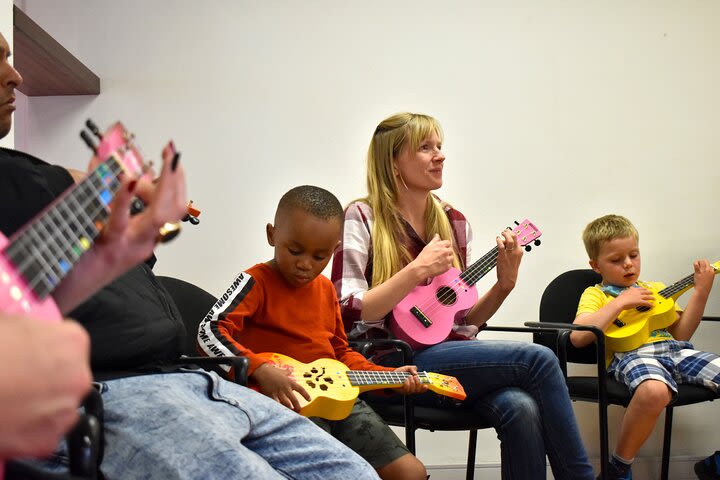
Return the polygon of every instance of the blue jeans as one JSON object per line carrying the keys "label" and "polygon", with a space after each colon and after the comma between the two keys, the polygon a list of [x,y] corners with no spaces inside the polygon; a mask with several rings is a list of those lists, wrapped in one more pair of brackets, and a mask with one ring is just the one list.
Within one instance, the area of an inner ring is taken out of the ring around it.
{"label": "blue jeans", "polygon": [[[420,371],[430,371],[454,376],[461,382],[468,396],[463,404],[472,406],[479,416],[489,421],[494,427],[501,442],[502,479],[532,480],[546,478],[546,454],[556,480],[574,479],[595,479],[579,433],[566,386],[556,356],[548,348],[530,343],[494,340],[469,340],[465,341],[447,341],[414,353],[414,362]],[[429,393],[416,396],[417,404],[452,407],[448,398]]]}
{"label": "blue jeans", "polygon": [[363,479],[378,479],[375,470],[363,459],[311,422],[259,393],[222,379],[214,373],[195,371],[150,375],[112,380],[103,384],[106,447],[101,469],[108,479],[155,479],[162,480],[185,479],[303,479],[320,480],[340,478]]}

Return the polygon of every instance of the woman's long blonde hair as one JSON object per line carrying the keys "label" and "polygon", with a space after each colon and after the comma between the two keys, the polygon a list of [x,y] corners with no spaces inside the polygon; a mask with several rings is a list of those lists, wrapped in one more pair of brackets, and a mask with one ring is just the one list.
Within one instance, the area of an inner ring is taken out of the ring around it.
{"label": "woman's long blonde hair", "polygon": [[[398,156],[406,145],[413,151],[417,150],[422,142],[435,132],[442,139],[442,130],[436,119],[427,115],[404,112],[396,114],[382,121],[375,130],[368,150],[367,171],[368,196],[361,200],[370,205],[373,212],[375,221],[372,229],[372,255],[373,267],[371,287],[383,283],[413,260],[406,246],[407,236],[397,206],[399,184],[394,173],[393,165]],[[444,240],[449,240],[455,244],[452,233],[450,223],[439,201],[430,192],[425,212],[426,242],[437,233]],[[455,249],[454,267],[461,268],[456,249]]]}

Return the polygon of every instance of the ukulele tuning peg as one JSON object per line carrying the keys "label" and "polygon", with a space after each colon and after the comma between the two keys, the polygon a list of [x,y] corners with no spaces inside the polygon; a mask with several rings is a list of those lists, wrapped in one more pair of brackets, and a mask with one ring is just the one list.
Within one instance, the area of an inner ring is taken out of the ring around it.
{"label": "ukulele tuning peg", "polygon": [[515,225],[519,226],[520,225],[518,221],[514,221]]}
{"label": "ukulele tuning peg", "polygon": [[524,247],[526,252],[530,252],[532,250],[532,246],[528,245],[527,245]]}
{"label": "ukulele tuning peg", "polygon": [[537,246],[541,245],[541,241],[538,239],[537,239],[533,242],[535,246]]}
{"label": "ukulele tuning peg", "polygon": [[92,150],[94,154],[97,154],[97,147],[93,139],[87,131],[83,130],[80,132],[80,136],[87,146]]}
{"label": "ukulele tuning peg", "polygon": [[101,140],[102,136],[97,126],[92,120],[93,119],[89,119],[87,120],[86,120],[85,124],[90,131],[98,138]]}
{"label": "ukulele tuning peg", "polygon": [[198,225],[200,222],[200,220],[196,217],[189,214],[186,214],[184,218],[181,220],[184,222],[186,221],[191,223],[193,225]]}

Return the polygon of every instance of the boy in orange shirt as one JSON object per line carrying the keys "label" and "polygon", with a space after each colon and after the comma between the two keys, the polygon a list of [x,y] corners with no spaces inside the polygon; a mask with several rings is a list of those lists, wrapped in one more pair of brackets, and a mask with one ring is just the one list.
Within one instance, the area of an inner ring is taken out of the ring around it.
{"label": "boy in orange shirt", "polygon": [[[198,340],[201,351],[208,356],[244,355],[250,359],[249,376],[263,394],[296,411],[301,408],[296,394],[311,399],[305,389],[292,378],[290,371],[273,366],[256,353],[269,352],[281,353],[304,363],[324,358],[338,360],[353,370],[399,371],[417,374],[415,366],[405,366],[395,369],[376,365],[348,346],[334,285],[322,274],[341,238],[344,214],[341,204],[329,191],[313,186],[299,186],[288,191],[279,202],[273,223],[266,226],[268,242],[274,249],[274,258],[240,273],[199,326]],[[426,479],[425,467],[402,443],[377,414],[364,401],[357,399],[350,416],[343,420],[333,421],[312,417],[313,421],[366,459],[383,479]],[[416,375],[410,375],[400,391],[406,394],[426,391]]]}

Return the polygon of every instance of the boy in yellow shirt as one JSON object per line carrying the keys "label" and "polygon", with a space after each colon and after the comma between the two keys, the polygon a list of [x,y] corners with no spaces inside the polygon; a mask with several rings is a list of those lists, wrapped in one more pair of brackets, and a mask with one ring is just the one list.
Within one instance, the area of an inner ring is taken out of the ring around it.
{"label": "boy in yellow shirt", "polygon": [[[610,479],[632,479],[631,464],[640,448],[650,435],[660,414],[677,393],[677,383],[695,383],[717,391],[720,386],[720,356],[695,350],[689,340],[699,325],[714,279],[715,270],[705,259],[694,262],[695,287],[684,311],[676,309],[677,321],[667,328],[653,331],[645,343],[636,349],[624,352],[615,352],[608,368],[609,375],[630,387],[632,397],[624,416],[616,446],[610,462]],[[602,276],[602,283],[586,289],[580,300],[574,324],[595,326],[605,331],[624,310],[640,307],[651,307],[654,300],[651,290],[656,291],[665,287],[660,283],[639,281],[641,260],[638,243],[639,233],[628,219],[617,215],[607,215],[591,221],[582,233],[591,268]],[[577,347],[583,347],[593,342],[595,336],[590,332],[573,331],[570,340]]]}

